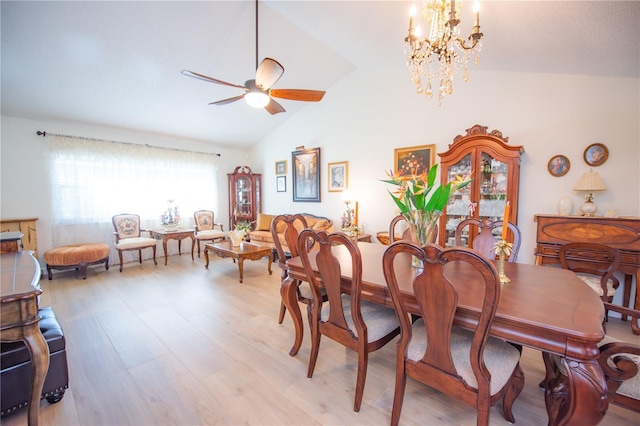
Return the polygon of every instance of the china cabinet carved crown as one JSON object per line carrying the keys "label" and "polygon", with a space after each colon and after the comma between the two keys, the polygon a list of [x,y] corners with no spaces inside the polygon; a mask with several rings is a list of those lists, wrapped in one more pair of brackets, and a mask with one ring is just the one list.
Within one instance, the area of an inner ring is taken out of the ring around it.
{"label": "china cabinet carved crown", "polygon": [[254,174],[248,166],[237,166],[233,173],[228,173],[229,191],[229,219],[230,229],[234,229],[237,222],[254,222],[261,211],[261,174]]}
{"label": "china cabinet carved crown", "polygon": [[[455,175],[471,174],[472,180],[471,184],[456,192],[450,199],[440,220],[439,229],[439,243],[444,246],[453,246],[457,224],[467,218],[503,220],[505,204],[509,201],[510,207],[507,220],[517,224],[520,158],[524,151],[522,146],[508,145],[508,137],[504,137],[499,129],[488,132],[486,126],[475,125],[466,130],[466,135],[457,135],[449,146],[449,150],[443,153],[439,153],[441,166],[441,182],[448,182],[455,179]],[[468,230],[468,235],[463,235],[463,239],[469,247],[478,230],[472,228]],[[506,240],[513,242],[513,237],[510,231]]]}

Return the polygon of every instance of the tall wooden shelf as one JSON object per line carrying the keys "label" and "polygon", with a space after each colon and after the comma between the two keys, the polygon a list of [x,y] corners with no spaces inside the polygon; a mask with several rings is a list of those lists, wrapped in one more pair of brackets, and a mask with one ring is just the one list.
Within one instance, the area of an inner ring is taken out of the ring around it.
{"label": "tall wooden shelf", "polygon": [[[441,166],[441,182],[451,181],[458,175],[472,174],[472,183],[452,196],[440,220],[439,227],[439,243],[444,246],[454,245],[453,241],[457,224],[462,220],[468,218],[503,220],[505,203],[510,202],[510,213],[507,221],[517,224],[520,165],[520,158],[524,151],[522,146],[508,145],[508,138],[503,136],[501,131],[495,130],[488,132],[486,126],[476,125],[466,130],[466,135],[457,135],[447,151],[439,154]],[[470,229],[468,238],[473,239],[476,230]]]}
{"label": "tall wooden shelf", "polygon": [[229,191],[229,220],[230,230],[234,229],[237,222],[254,222],[261,211],[261,174],[254,174],[248,166],[237,166],[233,173],[228,173]]}

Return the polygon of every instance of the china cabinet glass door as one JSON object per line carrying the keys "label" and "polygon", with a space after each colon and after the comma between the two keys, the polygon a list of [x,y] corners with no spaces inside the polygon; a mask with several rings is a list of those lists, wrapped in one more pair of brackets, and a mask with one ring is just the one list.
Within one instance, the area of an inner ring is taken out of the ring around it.
{"label": "china cabinet glass door", "polygon": [[[467,136],[457,136],[447,152],[438,154],[441,158],[441,178],[443,182],[454,180],[456,175],[463,176],[471,174],[472,180],[471,184],[457,192],[451,197],[441,218],[438,243],[444,246],[455,246],[455,232],[459,223],[468,218],[496,221],[504,219],[505,204],[509,201],[510,211],[508,221],[517,224],[517,212],[520,156],[524,151],[521,146],[512,146],[507,144],[508,138],[503,138],[501,132],[495,130],[490,133],[486,133],[486,127],[477,125],[467,130]],[[476,226],[466,227],[461,239],[462,245],[469,246],[476,232]],[[499,234],[502,228],[496,228],[495,232]]]}

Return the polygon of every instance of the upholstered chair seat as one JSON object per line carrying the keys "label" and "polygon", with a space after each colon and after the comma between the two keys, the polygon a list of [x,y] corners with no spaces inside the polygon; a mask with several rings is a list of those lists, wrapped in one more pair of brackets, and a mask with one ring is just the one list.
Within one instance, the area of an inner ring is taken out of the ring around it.
{"label": "upholstered chair seat", "polygon": [[[589,274],[577,273],[576,275],[598,294],[602,298],[604,293],[601,284],[601,278],[603,277]],[[607,282],[607,297],[612,298],[616,291],[615,285],[613,280],[609,279]]]}
{"label": "upholstered chair seat", "polygon": [[[490,390],[490,395],[494,395],[504,387],[511,377],[511,373],[518,365],[520,358],[520,353],[515,346],[489,336],[484,351],[485,364],[491,375]],[[474,332],[453,326],[451,333],[451,356],[457,372],[468,385],[477,389],[478,383],[471,367],[469,355]],[[413,337],[408,347],[407,358],[416,362],[421,360],[427,349],[426,333],[424,321],[421,317],[413,325]]]}

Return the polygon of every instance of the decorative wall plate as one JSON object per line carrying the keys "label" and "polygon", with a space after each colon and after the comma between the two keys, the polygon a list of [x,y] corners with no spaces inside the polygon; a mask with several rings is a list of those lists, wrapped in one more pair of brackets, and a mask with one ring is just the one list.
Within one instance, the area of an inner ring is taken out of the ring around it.
{"label": "decorative wall plate", "polygon": [[584,154],[584,160],[588,165],[593,166],[599,166],[603,164],[608,158],[609,153],[607,147],[603,144],[599,143],[595,143],[590,145],[585,149]]}
{"label": "decorative wall plate", "polygon": [[566,156],[562,155],[555,155],[549,160],[548,165],[548,170],[551,175],[558,177],[565,175],[569,171],[570,167],[570,161]]}

